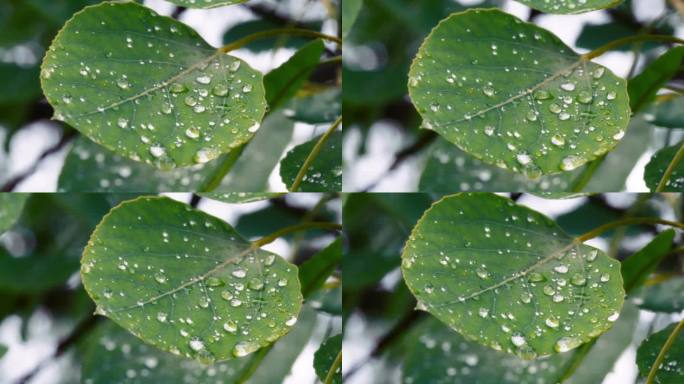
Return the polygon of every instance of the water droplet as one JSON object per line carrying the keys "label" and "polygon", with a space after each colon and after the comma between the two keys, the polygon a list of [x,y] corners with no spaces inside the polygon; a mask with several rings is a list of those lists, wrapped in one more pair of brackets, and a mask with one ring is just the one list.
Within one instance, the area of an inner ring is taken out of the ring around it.
{"label": "water droplet", "polygon": [[126,78],[124,77],[120,78],[119,78],[116,83],[119,88],[123,90],[126,90],[130,88],[130,84]]}
{"label": "water droplet", "polygon": [[556,134],[551,137],[551,141],[553,145],[561,147],[562,146],[564,146],[565,142],[565,140],[563,136],[559,134]]}
{"label": "water droplet", "polygon": [[600,276],[600,281],[603,282],[608,282],[610,279],[610,275],[607,273],[605,273]]}
{"label": "water droplet", "polygon": [[189,345],[192,350],[197,351],[203,350],[205,346],[204,344],[201,340],[196,338],[192,338],[189,342]]}
{"label": "water droplet", "polygon": [[478,313],[480,317],[484,318],[488,317],[489,313],[489,310],[486,308],[479,308],[479,309]]}
{"label": "water droplet", "polygon": [[263,289],[264,285],[264,284],[261,280],[257,278],[254,278],[250,280],[248,284],[248,288],[254,290],[259,290]]}
{"label": "water droplet", "polygon": [[549,106],[549,111],[555,114],[561,113],[562,109],[559,105],[555,103],[551,103]]}
{"label": "water droplet", "polygon": [[206,111],[206,107],[205,106],[201,104],[198,104],[193,107],[193,111],[196,113],[202,113]]}
{"label": "water droplet", "polygon": [[163,102],[161,108],[162,113],[167,114],[167,115],[172,113],[173,108],[171,104],[166,102]]}
{"label": "water droplet", "polygon": [[569,113],[565,112],[560,112],[558,116],[559,120],[563,120],[563,121],[567,120],[571,117]]}
{"label": "water droplet", "polygon": [[532,272],[529,276],[529,281],[532,282],[542,282],[546,280],[545,276],[541,274],[536,272]]}
{"label": "water droplet", "polygon": [[113,295],[113,291],[109,288],[105,288],[103,291],[103,296],[107,299],[113,298],[112,297]]}
{"label": "water droplet", "polygon": [[548,296],[551,296],[555,294],[555,291],[553,287],[549,285],[547,285],[543,287],[543,293]]}
{"label": "water droplet", "polygon": [[619,317],[619,313],[617,312],[612,313],[607,319],[610,322],[615,322]]}
{"label": "water droplet", "polygon": [[251,92],[253,88],[251,84],[247,84],[243,86],[242,91],[244,93],[249,93]]}
{"label": "water droplet", "polygon": [[570,282],[571,284],[577,286],[583,286],[585,285],[587,280],[586,279],[583,275],[579,274],[575,274],[571,277]]}
{"label": "water droplet", "polygon": [[178,83],[174,83],[169,86],[169,91],[172,93],[182,93],[187,91],[188,89],[184,84]]}
{"label": "water droplet", "polygon": [[594,78],[598,79],[602,77],[605,72],[605,68],[603,67],[597,67],[593,72],[592,74]]}
{"label": "water droplet", "polygon": [[167,282],[167,278],[166,275],[160,272],[158,272],[154,274],[154,276],[155,280],[159,283],[162,284]]}
{"label": "water droplet", "polygon": [[534,94],[534,98],[538,100],[545,100],[550,98],[551,96],[549,92],[544,90],[537,90]]}
{"label": "water droplet", "polygon": [[582,157],[571,155],[569,155],[562,159],[562,160],[560,168],[565,171],[568,171],[573,170],[584,164],[584,160]]}
{"label": "water droplet", "polygon": [[537,115],[534,111],[530,110],[527,114],[526,116],[527,120],[532,121],[536,121],[537,119]]}
{"label": "water droplet", "polygon": [[571,337],[562,337],[555,343],[554,348],[556,352],[566,352],[580,345],[580,341],[578,339]]}
{"label": "water droplet", "polygon": [[616,140],[620,140],[624,137],[625,133],[625,131],[623,130],[619,130],[618,132],[613,135],[613,139]]}
{"label": "water droplet", "polygon": [[238,327],[236,322],[231,321],[229,321],[223,324],[223,329],[227,332],[232,333],[236,333]]}
{"label": "water droplet", "polygon": [[233,299],[230,301],[230,305],[233,307],[237,307],[241,306],[242,302],[241,300],[237,299]]}
{"label": "water droplet", "polygon": [[565,83],[561,84],[560,88],[566,91],[571,91],[575,90],[575,84],[570,82]]}
{"label": "water droplet", "polygon": [[484,131],[485,135],[490,136],[492,136],[494,133],[495,132],[495,128],[492,126],[489,125],[484,127]]}
{"label": "water droplet", "polygon": [[611,91],[607,93],[606,98],[608,100],[612,100],[616,99],[616,92],[612,91]]}
{"label": "water droplet", "polygon": [[218,156],[219,154],[217,150],[210,148],[203,148],[199,150],[198,150],[195,155],[193,159],[196,163],[201,164],[206,163],[211,160],[212,160]]}
{"label": "water droplet", "polygon": [[222,279],[212,276],[210,277],[208,277],[205,281],[205,285],[209,287],[216,287],[225,285],[225,283]]}
{"label": "water droplet", "polygon": [[166,152],[164,148],[160,146],[155,146],[157,145],[150,147],[150,153],[153,157],[158,158],[164,156]]}
{"label": "water droplet", "polygon": [[70,94],[66,94],[62,97],[62,101],[66,104],[71,104],[72,100],[73,100],[71,95]]}
{"label": "water droplet", "polygon": [[220,83],[213,87],[212,92],[215,96],[225,96],[227,95],[229,91],[227,86],[224,84]]}
{"label": "water droplet", "polygon": [[232,272],[231,274],[235,277],[240,278],[244,278],[246,275],[246,271],[242,269],[237,269],[233,271]]}
{"label": "water droplet", "polygon": [[124,118],[119,118],[117,122],[117,126],[120,128],[124,129],[128,127],[128,123],[129,123],[128,119]]}
{"label": "water droplet", "polygon": [[557,265],[559,266],[555,266],[554,269],[557,272],[563,274],[567,273],[568,271],[569,270],[567,265]]}
{"label": "water droplet", "polygon": [[430,104],[430,110],[433,112],[438,112],[440,108],[440,104],[436,102],[434,102]]}
{"label": "water droplet", "polygon": [[236,60],[231,63],[229,68],[231,72],[236,72],[240,68],[241,62],[241,61],[236,59]]}
{"label": "water droplet", "polygon": [[489,272],[486,270],[482,268],[477,268],[476,271],[477,276],[481,279],[487,279],[489,276]]}
{"label": "water droplet", "polygon": [[200,132],[198,128],[194,127],[189,127],[191,128],[186,129],[185,134],[188,138],[194,139],[199,138],[200,134]]}
{"label": "water droplet", "polygon": [[291,327],[292,326],[296,324],[297,320],[297,318],[293,316],[285,322],[286,325]]}
{"label": "water droplet", "polygon": [[530,164],[532,160],[530,156],[526,153],[518,153],[516,156],[516,160],[522,165],[526,165]]}
{"label": "water droplet", "polygon": [[494,95],[495,94],[495,90],[492,87],[486,86],[482,88],[482,92],[487,96],[490,97]]}
{"label": "water droplet", "polygon": [[221,292],[221,296],[224,300],[229,301],[234,297],[232,293],[226,290],[225,290]]}
{"label": "water droplet", "polygon": [[580,91],[576,98],[579,103],[585,104],[589,104],[593,100],[593,96],[590,92],[586,91]]}
{"label": "water droplet", "polygon": [[554,317],[548,317],[547,319],[546,317],[545,323],[548,327],[556,329],[559,325],[559,320]]}
{"label": "water droplet", "polygon": [[167,313],[163,312],[158,312],[157,315],[157,319],[158,321],[163,323],[167,321],[168,316]]}
{"label": "water droplet", "polygon": [[205,74],[203,75],[201,75],[196,78],[196,81],[201,84],[210,84],[211,82],[211,77]]}
{"label": "water droplet", "polygon": [[255,343],[247,341],[241,341],[235,345],[232,352],[235,357],[242,357],[247,355],[255,351],[259,348],[259,345]]}
{"label": "water droplet", "polygon": [[526,344],[527,342],[525,338],[519,333],[516,333],[511,336],[511,341],[516,347],[520,347]]}
{"label": "water droplet", "polygon": [[280,279],[277,284],[279,285],[277,286],[284,287],[288,285],[288,281],[285,279]]}
{"label": "water droplet", "polygon": [[194,106],[197,104],[197,100],[195,97],[191,96],[187,96],[184,100],[184,103],[188,106]]}

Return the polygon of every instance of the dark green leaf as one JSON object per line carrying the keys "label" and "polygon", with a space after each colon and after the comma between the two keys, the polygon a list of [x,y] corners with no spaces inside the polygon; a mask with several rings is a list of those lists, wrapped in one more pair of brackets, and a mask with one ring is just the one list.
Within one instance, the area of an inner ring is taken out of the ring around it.
{"label": "dark green leaf", "polygon": [[310,74],[316,67],[324,50],[324,43],[320,40],[314,40],[301,48],[287,61],[277,68],[267,74],[264,78],[264,86],[266,90],[266,99],[270,109],[276,109],[292,98],[299,89],[308,79]]}
{"label": "dark green leaf", "polygon": [[0,344],[0,358],[2,358],[7,351],[9,349],[4,344]]}
{"label": "dark green leaf", "polygon": [[656,103],[651,110],[652,115],[650,116],[653,118],[650,122],[658,127],[675,128],[684,128],[684,97],[679,96],[675,96]]}
{"label": "dark green leaf", "polygon": [[361,8],[363,4],[363,0],[346,0],[342,2],[342,36],[345,37],[351,29]]}
{"label": "dark green leaf", "polygon": [[423,119],[423,126],[436,132],[468,153],[485,162],[533,177],[573,170],[611,150],[623,136],[630,118],[625,81],[606,68],[580,57],[549,31],[497,10],[476,9],[453,15],[441,22],[424,41],[409,71],[409,96]]}
{"label": "dark green leaf", "polygon": [[336,117],[341,115],[341,101],[340,103],[341,91],[339,88],[330,88],[320,92],[311,94],[305,97],[291,99],[284,112],[290,119],[311,124],[319,124],[334,121]]}
{"label": "dark green leaf", "polygon": [[36,98],[40,95],[39,70],[38,66],[32,67],[23,67],[10,63],[4,63],[0,62],[0,83],[4,85],[3,90],[0,94],[0,103],[18,103],[26,101],[30,101]]}
{"label": "dark green leaf", "polygon": [[207,162],[248,141],[252,137],[264,115],[266,106],[261,74],[242,61],[211,47],[191,28],[173,19],[157,15],[154,11],[133,2],[108,2],[95,6],[87,7],[68,22],[53,42],[43,62],[41,76],[43,89],[48,100],[55,110],[55,118],[73,126],[92,140],[125,157],[146,162],[165,169]]}
{"label": "dark green leaf", "polygon": [[[306,192],[318,192],[341,191],[342,187],[342,132],[338,130],[331,134],[324,144],[318,155],[308,169],[304,177],[300,186],[299,191]],[[321,136],[317,136],[311,140],[297,146],[290,150],[281,162],[280,173],[282,180],[289,188],[293,183],[302,166]]]}
{"label": "dark green leaf", "polygon": [[336,362],[337,359],[341,359],[342,341],[342,335],[338,334],[329,338],[324,341],[314,355],[314,368],[319,379],[324,383],[331,369],[335,370],[331,383],[338,384],[342,384],[342,367],[341,362]]}
{"label": "dark green leaf", "polygon": [[[663,384],[679,384],[684,382],[684,367],[682,367],[684,360],[684,332],[680,332],[665,357],[657,371],[654,379],[654,383]],[[656,333],[651,335],[641,344],[637,350],[637,357],[636,361],[642,376],[646,377],[650,371],[663,345],[670,335],[677,324],[673,324]]]}
{"label": "dark green leaf", "polygon": [[583,244],[568,235],[552,220],[537,212],[494,194],[475,193],[451,195],[443,198],[428,209],[413,230],[402,255],[402,270],[405,282],[418,301],[418,308],[425,310],[465,336],[485,345],[529,359],[567,351],[593,339],[610,328],[619,315],[624,299],[624,291],[618,263],[600,250]]}
{"label": "dark green leaf", "polygon": [[628,89],[631,109],[635,112],[638,112],[654,99],[656,94],[679,70],[684,58],[684,47],[677,47],[669,50],[647,66],[639,75],[629,80]]}
{"label": "dark green leaf", "polygon": [[516,0],[533,8],[546,13],[557,14],[576,14],[614,7],[624,0]]}
{"label": "dark green leaf", "polygon": [[[651,158],[645,168],[644,177],[644,181],[651,191],[655,191],[666,170],[683,144],[684,146],[684,141],[672,146],[663,148],[657,151]],[[664,190],[666,192],[684,192],[684,161],[679,161],[675,167],[666,184]]]}
{"label": "dark green leaf", "polygon": [[638,304],[640,308],[655,312],[678,313],[684,310],[684,277],[676,277],[664,282],[645,286],[634,293],[634,302]]}
{"label": "dark green leaf", "polygon": [[[593,50],[613,41],[623,38],[639,34],[641,26],[637,23],[630,23],[628,18],[616,20],[608,23],[600,24],[585,24],[576,41],[576,47]],[[658,42],[645,42],[642,49],[651,49],[663,44]],[[635,45],[624,45],[614,48],[615,51],[631,51]],[[657,34],[672,34],[672,30],[669,26],[665,26]]]}
{"label": "dark green leaf", "polygon": [[324,249],[313,256],[299,267],[299,279],[302,286],[302,294],[305,298],[315,291],[321,288],[329,276],[333,273],[340,263],[342,259],[342,242],[340,237]]}
{"label": "dark green leaf", "polygon": [[196,190],[205,183],[208,178],[216,169],[218,165],[218,160],[185,168],[180,168],[169,170],[161,170],[147,164],[128,159],[118,155],[84,137],[79,137],[75,142],[65,160],[58,182],[58,190],[63,191],[106,192],[143,192],[147,193],[188,190]]}
{"label": "dark green leaf", "polygon": [[92,235],[82,259],[81,274],[84,286],[98,306],[97,313],[107,316],[145,341],[161,349],[208,363],[247,355],[271,343],[288,332],[297,319],[302,300],[296,267],[274,254],[256,248],[242,238],[225,222],[167,198],[146,197],[122,203],[105,217]]}
{"label": "dark green leaf", "polygon": [[[224,35],[223,40],[225,44],[227,44],[258,32],[275,29],[288,27],[287,22],[277,20],[263,19],[244,21],[229,28]],[[255,52],[261,52],[281,47],[294,48],[298,48],[309,42],[310,38],[295,36],[280,36],[276,37],[259,39],[249,43],[243,47]],[[309,22],[302,25],[307,29],[318,31],[321,29],[321,22]]]}
{"label": "dark green leaf", "polygon": [[648,244],[643,248],[622,262],[621,269],[624,282],[625,291],[629,293],[643,284],[644,282],[666,256],[671,248],[675,233],[673,229],[668,229],[657,236]]}
{"label": "dark green leaf", "polygon": [[265,193],[243,192],[208,192],[204,193],[200,193],[201,196],[212,199],[227,203],[234,204],[248,203],[257,201],[266,200],[277,197],[282,195],[282,193]]}
{"label": "dark green leaf", "polygon": [[25,202],[29,195],[21,193],[0,193],[0,234],[11,228],[21,215]]}
{"label": "dark green leaf", "polygon": [[321,290],[314,292],[308,300],[314,309],[333,315],[343,315],[342,304],[342,286],[337,286],[339,287],[329,290]]}

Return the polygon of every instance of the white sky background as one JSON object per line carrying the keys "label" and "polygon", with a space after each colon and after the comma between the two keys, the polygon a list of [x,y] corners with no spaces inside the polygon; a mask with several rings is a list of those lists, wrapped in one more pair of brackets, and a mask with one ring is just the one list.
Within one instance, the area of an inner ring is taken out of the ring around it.
{"label": "white sky background", "polygon": [[[387,176],[372,190],[387,192],[405,192],[416,191],[427,151],[423,151],[421,156],[413,156],[406,161],[395,171],[386,176],[386,171],[394,158],[390,155],[411,144],[392,121],[379,121],[372,126],[367,143],[367,153],[360,157],[356,156],[361,137],[357,129],[354,133],[352,125],[347,128],[352,131],[345,134],[344,151],[345,166],[344,173],[344,191],[364,190],[382,177]],[[566,44],[582,54],[588,51],[584,49],[578,49],[574,44],[585,23],[597,24],[609,21],[609,17],[603,10],[576,15],[542,15],[534,22],[554,33]],[[632,61],[631,52],[609,52],[594,60],[610,69],[620,76],[626,77]],[[665,8],[665,0],[632,0],[637,16],[641,20],[651,20],[661,15]],[[627,191],[633,192],[648,191],[643,179],[643,169],[654,151],[650,149],[642,156],[627,180]],[[504,10],[523,19],[528,19],[530,8],[514,1],[507,0],[503,5]],[[483,0],[463,0],[459,2],[465,5],[477,5]],[[679,37],[684,37],[684,27],[679,27],[675,34]]]}
{"label": "white sky background", "polygon": [[[0,343],[9,347],[8,352],[0,361],[0,384],[8,384],[21,377],[31,370],[40,362],[51,356],[59,340],[71,331],[73,324],[58,324],[45,311],[37,310],[29,320],[29,339],[25,343],[20,337],[21,319],[15,315],[6,318],[0,322]],[[293,365],[291,373],[283,384],[315,383],[316,377],[313,368],[313,355],[323,340],[331,315],[319,314],[313,334],[308,344]],[[202,199],[198,208],[235,226],[242,215],[262,209],[269,204],[265,201],[243,204],[228,204],[208,199]],[[68,358],[52,361],[28,384],[53,384],[57,382],[63,369],[69,369]],[[291,205],[311,209],[318,201],[322,194],[310,193],[289,194],[286,198]],[[291,260],[291,247],[287,241],[279,239],[263,248]],[[190,193],[165,194],[176,200],[186,203],[192,198]],[[336,321],[332,323],[333,335],[341,332],[341,321]],[[329,203],[328,207],[340,217],[342,209]],[[75,285],[79,283],[78,272],[69,281]]]}
{"label": "white sky background", "polygon": [[[0,164],[6,161],[9,168],[7,175],[0,176],[0,185],[5,180],[24,172],[34,164],[41,153],[59,140],[59,133],[45,122],[39,122],[23,128],[14,138],[7,158],[3,158],[3,154],[0,150]],[[205,10],[189,9],[181,15],[180,21],[192,27],[210,44],[216,47],[222,46],[223,33],[233,25],[256,18],[251,12],[238,5]],[[71,146],[67,146],[63,150],[45,159],[34,173],[16,188],[16,192],[56,192],[57,182],[63,162]],[[230,53],[248,62],[253,67],[265,73],[285,62],[295,51],[288,48],[280,48],[276,52],[270,51],[255,54],[246,49],[240,49]],[[319,1],[307,0],[292,0],[288,2],[293,13],[299,20],[320,19],[326,11]],[[284,153],[291,148],[312,138],[326,130],[327,125],[314,126],[296,122],[292,141]],[[170,15],[175,6],[163,0],[146,0],[145,5],[164,15]],[[286,191],[286,187],[282,182],[279,175],[279,167],[276,167],[269,177],[269,188],[274,191]],[[337,30],[334,22],[326,22],[323,27],[326,33],[333,33]],[[256,0],[252,3],[277,4],[275,0]],[[3,132],[0,130],[0,144],[4,141]],[[33,58],[33,62],[43,58]],[[309,1],[309,5],[304,6]]]}

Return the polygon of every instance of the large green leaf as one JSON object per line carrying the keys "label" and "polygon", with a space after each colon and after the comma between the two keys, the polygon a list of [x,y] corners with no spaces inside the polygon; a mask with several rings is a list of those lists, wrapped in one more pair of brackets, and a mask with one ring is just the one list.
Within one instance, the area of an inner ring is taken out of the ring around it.
{"label": "large green leaf", "polygon": [[678,313],[684,310],[684,277],[676,277],[664,282],[652,285],[645,286],[635,292],[634,301],[641,308],[655,312]]}
{"label": "large green leaf", "polygon": [[[657,371],[653,382],[659,384],[678,384],[684,382],[684,368],[682,365],[684,361],[684,332],[680,332],[666,355]],[[641,344],[637,350],[637,357],[636,361],[642,376],[647,376],[651,369],[663,345],[670,335],[677,324],[673,324],[656,333],[651,335]]]}
{"label": "large green leaf", "polygon": [[29,195],[21,193],[0,193],[0,234],[11,228],[21,215],[25,202]]}
{"label": "large green leaf", "polygon": [[190,167],[167,170],[161,170],[147,164],[128,159],[118,155],[84,137],[79,137],[75,142],[65,160],[58,182],[58,191],[106,192],[159,192],[197,190],[203,185],[218,166],[218,161],[213,161],[206,164],[198,164]]}
{"label": "large green leaf", "polygon": [[640,74],[629,80],[628,88],[631,110],[638,112],[654,99],[658,90],[662,88],[679,70],[684,58],[684,47],[677,47],[671,49],[649,64]]}
{"label": "large green leaf", "polygon": [[190,8],[202,8],[204,9],[230,5],[243,3],[248,0],[166,0],[172,3]]}
{"label": "large green leaf", "polygon": [[207,192],[205,193],[200,193],[201,196],[212,199],[227,203],[234,204],[248,203],[253,202],[271,199],[283,195],[280,193],[267,193],[245,192]]}
{"label": "large green leaf", "polygon": [[578,242],[546,216],[494,194],[474,193],[446,196],[428,209],[413,230],[402,255],[402,271],[407,285],[418,301],[418,308],[427,311],[460,333],[485,345],[529,359],[572,349],[605,332],[619,316],[624,294],[618,262],[606,256],[602,251]]}
{"label": "large green leaf", "polygon": [[[341,191],[342,187],[342,132],[337,130],[328,137],[318,155],[307,170],[300,186],[299,191],[306,192],[320,192]],[[283,181],[288,187],[291,186],[308,156],[321,137],[319,136],[297,146],[290,150],[281,162],[280,174]]]}
{"label": "large green leaf", "polygon": [[81,274],[84,286],[98,306],[98,313],[107,316],[145,341],[163,350],[208,362],[244,356],[271,343],[288,332],[297,319],[302,300],[296,267],[276,255],[256,248],[242,238],[225,222],[167,198],[145,197],[123,203],[108,214],[93,233],[83,256]]}
{"label": "large green leaf", "polygon": [[612,7],[616,6],[624,0],[516,0],[522,3],[540,11],[553,14],[574,14],[588,12]]}
{"label": "large green leaf", "polygon": [[621,267],[621,271],[623,278],[625,291],[629,293],[644,283],[662,260],[667,256],[671,248],[675,233],[673,229],[668,229],[657,236],[643,248],[622,262]]}
{"label": "large green leaf", "polygon": [[[674,158],[679,149],[684,145],[684,141],[672,146],[666,147],[659,150],[653,155],[645,168],[644,177],[644,181],[651,191],[655,191],[666,170]],[[665,186],[664,191],[669,192],[684,192],[684,161],[679,161],[675,166]]]}
{"label": "large green leaf", "polygon": [[424,41],[414,60],[409,73],[409,94],[422,118],[424,127],[435,131],[466,152],[487,163],[535,177],[575,169],[611,150],[624,135],[630,116],[625,82],[603,67],[580,57],[550,32],[498,10],[477,9],[455,14],[442,21]]}
{"label": "large green leaf", "polygon": [[311,42],[301,48],[287,61],[277,68],[268,73],[264,78],[264,86],[266,90],[266,99],[270,109],[276,109],[293,97],[298,90],[308,80],[309,76],[316,67],[320,61],[321,56],[324,51],[324,43],[319,39]]}
{"label": "large green leaf", "polygon": [[580,169],[556,175],[550,175],[542,176],[536,179],[529,179],[525,175],[511,172],[485,163],[463,152],[457,147],[445,140],[439,138],[431,147],[431,151],[420,179],[419,190],[429,192],[451,192],[455,190],[468,191],[519,191],[523,192],[538,191],[569,191],[572,182],[583,169]]}
{"label": "large green leaf", "polygon": [[107,2],[86,8],[71,19],[55,38],[43,62],[41,74],[42,86],[48,100],[55,110],[55,118],[72,125],[92,140],[122,156],[152,164],[160,168],[182,167],[209,161],[248,141],[257,129],[266,109],[261,74],[242,61],[209,46],[194,30],[171,18],[160,16],[151,10],[133,2]]}
{"label": "large green leaf", "polygon": [[363,0],[347,0],[342,2],[342,26],[341,31],[343,38],[349,33],[363,4]]}
{"label": "large green leaf", "polygon": [[330,369],[335,369],[331,383],[338,384],[342,384],[342,366],[340,362],[337,366],[333,367],[336,360],[342,349],[342,335],[338,334],[329,338],[324,341],[314,355],[314,368],[319,379],[324,382],[330,373]]}

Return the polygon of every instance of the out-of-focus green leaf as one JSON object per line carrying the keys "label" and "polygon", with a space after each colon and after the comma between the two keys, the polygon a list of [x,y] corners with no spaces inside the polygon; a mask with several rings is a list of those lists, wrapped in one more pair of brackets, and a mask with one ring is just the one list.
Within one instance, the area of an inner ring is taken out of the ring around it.
{"label": "out-of-focus green leaf", "polygon": [[133,2],[107,2],[84,9],[74,16],[57,35],[43,61],[41,75],[43,91],[55,111],[55,118],[66,122],[94,141],[122,156],[166,169],[208,162],[250,140],[264,116],[266,105],[261,73],[253,69],[246,63],[209,46],[196,32],[184,24],[168,17],[160,16],[148,8]]}
{"label": "out-of-focus green leaf", "polygon": [[[235,25],[229,28],[225,33],[223,39],[224,43],[228,44],[252,34],[268,30],[287,27],[287,23],[273,20],[260,18],[261,19],[246,21]],[[310,38],[295,36],[283,36],[269,38],[259,39],[249,43],[243,47],[255,52],[261,52],[277,48],[278,47],[299,48],[309,42]],[[319,31],[321,28],[321,22],[307,22],[302,26],[309,30]]]}
{"label": "out-of-focus green leaf", "polygon": [[650,117],[653,119],[648,122],[659,127],[672,128],[684,128],[684,97],[676,96],[654,104],[650,111]]}
{"label": "out-of-focus green leaf", "polygon": [[206,192],[204,193],[200,193],[201,196],[212,199],[227,203],[234,204],[238,204],[247,203],[271,199],[283,195],[280,193],[267,193],[245,192]]}
{"label": "out-of-focus green leaf", "polygon": [[476,9],[453,15],[441,21],[424,41],[412,64],[408,79],[409,97],[423,119],[423,127],[434,131],[466,152],[487,163],[535,177],[573,170],[613,149],[624,135],[630,116],[625,81],[606,68],[582,58],[550,32],[499,10]]}
{"label": "out-of-focus green leaf", "polygon": [[0,358],[2,358],[7,351],[9,349],[4,344],[0,344]]}
{"label": "out-of-focus green leaf", "polygon": [[[600,47],[612,41],[626,37],[636,35],[640,32],[640,26],[636,23],[621,22],[621,19],[602,24],[585,24],[582,29],[575,43],[577,47],[592,50]],[[645,50],[654,48],[662,44],[657,42],[645,42],[642,47]],[[624,45],[614,48],[614,51],[631,51],[634,45]],[[672,34],[672,29],[668,26],[664,26],[657,34]]]}
{"label": "out-of-focus green leaf", "polygon": [[[405,81],[408,68],[404,67],[393,66],[371,71],[365,71],[350,69],[345,67],[343,71],[344,84],[342,96],[345,103],[366,106],[374,106],[382,104],[401,97],[406,94],[406,88]],[[370,88],[374,92],[368,92]]]}
{"label": "out-of-focus green leaf", "polygon": [[675,233],[673,229],[668,229],[657,236],[648,244],[643,248],[622,262],[621,271],[623,278],[625,291],[629,293],[643,284],[649,276],[666,256],[671,248]]}
{"label": "out-of-focus green leaf", "polygon": [[199,189],[216,169],[218,165],[218,160],[185,168],[178,168],[170,170],[161,170],[149,165],[122,157],[114,153],[84,137],[79,137],[75,142],[65,160],[58,182],[58,190],[63,191],[102,192],[142,192],[149,193]]}
{"label": "out-of-focus green leaf", "polygon": [[634,301],[640,308],[655,312],[678,313],[684,310],[684,277],[676,277],[664,282],[652,285],[644,286],[634,293]]}
{"label": "out-of-focus green leaf", "polygon": [[351,29],[361,8],[363,4],[363,0],[346,0],[342,2],[342,36],[345,37]]}
{"label": "out-of-focus green leaf", "polygon": [[163,350],[199,360],[204,363],[242,357],[270,344],[287,333],[295,323],[301,307],[302,299],[296,267],[274,254],[261,250],[245,240],[225,222],[165,197],[144,197],[123,203],[108,213],[93,233],[81,261],[81,277],[85,288],[98,307],[97,313],[107,316],[145,341]]}
{"label": "out-of-focus green leaf", "polygon": [[[329,383],[342,384],[342,365],[341,361],[342,343],[342,335],[338,334],[329,338],[324,341],[314,355],[314,360],[313,364],[317,375],[320,380],[327,383],[327,378],[332,376],[332,381]],[[333,369],[333,373],[329,372]]]}
{"label": "out-of-focus green leaf", "polygon": [[[489,347],[515,354],[525,360],[571,350],[607,331],[618,318],[625,297],[619,263],[600,250],[581,243],[566,233],[551,219],[531,209],[517,205],[509,199],[491,193],[463,193],[442,198],[428,209],[412,231],[402,254],[402,271],[405,282],[418,301],[418,308],[428,312],[463,335]],[[579,316],[585,307],[587,315]]]}
{"label": "out-of-focus green leaf", "polygon": [[283,115],[279,110],[268,116],[255,136],[245,148],[242,154],[229,173],[223,180],[221,184],[215,191],[262,192],[268,189],[268,179],[273,170],[278,163],[285,149],[292,138],[294,123]]}
{"label": "out-of-focus green leaf", "polygon": [[669,50],[647,66],[640,74],[629,80],[628,87],[630,105],[633,112],[638,112],[654,99],[656,94],[679,70],[684,58],[684,47],[677,47]]}
{"label": "out-of-focus green leaf", "polygon": [[[623,218],[623,212],[613,209],[608,204],[603,204],[598,201],[591,199],[570,212],[565,213],[557,217],[556,221],[564,230],[572,235],[580,235],[609,222]],[[626,230],[628,235],[634,235],[640,233],[649,227],[637,225],[628,227]],[[651,216],[654,214],[653,210],[648,206],[636,212],[638,215]],[[610,237],[615,233],[613,229],[600,234],[603,237]]]}
{"label": "out-of-focus green leaf", "polygon": [[313,256],[299,267],[299,279],[302,286],[302,295],[306,297],[323,286],[328,277],[333,273],[340,263],[342,259],[342,243],[341,238],[339,238],[322,250]]}
{"label": "out-of-focus green leaf", "polygon": [[[680,332],[670,348],[657,371],[653,382],[660,384],[679,384],[684,382],[684,368],[682,365],[684,361],[684,332]],[[638,347],[636,361],[642,376],[646,377],[649,373],[660,351],[677,324],[672,324],[664,329],[651,335]]]}
{"label": "out-of-focus green leaf", "polygon": [[342,290],[341,286],[331,290],[321,290],[312,294],[308,301],[312,307],[319,311],[321,311],[333,315],[343,315],[342,304]]}
{"label": "out-of-focus green leaf", "polygon": [[300,49],[287,61],[277,68],[268,73],[264,78],[264,85],[266,92],[266,99],[270,109],[274,110],[288,101],[305,84],[309,77],[320,61],[320,57],[324,51],[324,45],[322,40],[318,39],[307,44]]}
{"label": "out-of-focus green leaf", "polygon": [[299,98],[296,97],[290,100],[284,112],[286,116],[293,120],[313,124],[325,123],[334,121],[336,117],[341,115],[341,90],[338,88],[330,88],[323,91]]}
{"label": "out-of-focus green leaf", "polygon": [[4,84],[3,90],[0,94],[0,104],[13,103],[19,103],[32,100],[38,97],[41,92],[39,80],[39,69],[37,66],[33,67],[22,67],[15,64],[0,62],[0,84]]}
{"label": "out-of-focus green leaf", "polygon": [[[684,144],[684,140],[674,146],[666,147],[659,150],[652,156],[645,168],[644,177],[644,181],[651,191],[655,191],[661,179],[664,175],[666,170],[674,158],[676,154]],[[675,166],[664,188],[664,192],[684,192],[684,161],[679,161]]]}
{"label": "out-of-focus green leaf", "polygon": [[29,196],[28,194],[18,193],[0,193],[0,234],[11,228],[21,215],[26,200]]}
{"label": "out-of-focus green leaf", "polygon": [[[328,137],[317,156],[308,168],[298,190],[302,192],[320,192],[341,191],[342,187],[342,132],[338,129]],[[318,136],[304,143],[297,146],[290,150],[281,162],[280,174],[283,181],[288,187],[293,184],[305,161],[312,151],[315,146],[322,136]]]}

